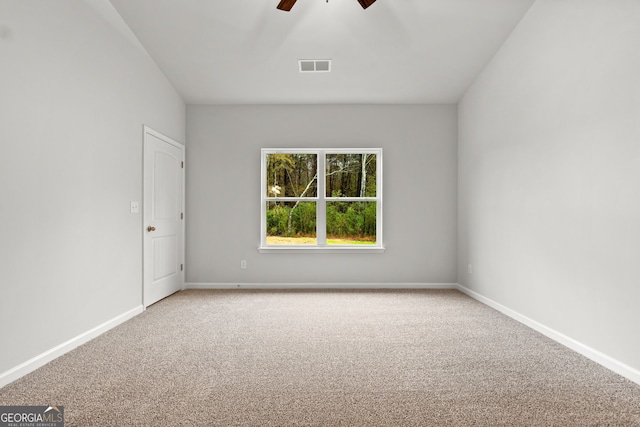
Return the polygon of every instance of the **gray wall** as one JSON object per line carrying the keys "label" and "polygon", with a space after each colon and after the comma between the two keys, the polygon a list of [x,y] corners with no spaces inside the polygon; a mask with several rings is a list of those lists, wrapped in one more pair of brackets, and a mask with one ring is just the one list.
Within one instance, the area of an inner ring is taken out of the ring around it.
{"label": "gray wall", "polygon": [[[636,369],[640,369],[640,269],[640,49],[640,2],[623,0],[538,0],[459,104],[459,283],[540,323]],[[473,275],[467,272],[468,263],[473,265]]]}
{"label": "gray wall", "polygon": [[[187,282],[198,283],[456,283],[456,177],[457,127],[456,106],[187,106],[187,135],[189,142],[187,153]],[[384,241],[386,252],[382,254],[260,254],[257,250],[260,240],[260,151],[261,147],[382,147],[384,152]],[[240,270],[240,259],[248,260],[248,269]]]}
{"label": "gray wall", "polygon": [[[640,6],[633,0],[581,0],[538,0],[459,104],[456,123],[456,106],[192,106],[188,108],[187,193],[187,281],[194,283],[458,283],[635,368],[640,370],[640,295],[638,263],[640,256],[640,125],[640,55],[636,45],[640,37]],[[141,216],[128,213],[130,200],[142,201],[142,123],[185,142],[185,105],[158,69],[132,39],[105,0],[0,1],[0,268],[0,374],[11,368],[141,304]],[[259,175],[260,147],[384,147],[385,254],[259,254]],[[240,259],[248,260],[248,270],[239,270]],[[109,22],[95,10],[111,13]]]}
{"label": "gray wall", "polygon": [[185,141],[185,105],[156,65],[110,22],[86,2],[74,0],[38,1],[0,1],[0,201],[0,347],[0,374],[141,304],[142,275],[141,262],[141,215],[129,214],[129,201],[142,201],[142,125],[146,124],[180,141]]}

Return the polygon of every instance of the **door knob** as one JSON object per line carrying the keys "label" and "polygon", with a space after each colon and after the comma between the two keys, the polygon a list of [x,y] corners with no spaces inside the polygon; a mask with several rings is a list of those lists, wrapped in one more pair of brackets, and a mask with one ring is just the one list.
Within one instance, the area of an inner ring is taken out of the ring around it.
{"label": "door knob", "polygon": [[156,228],[152,226],[148,226],[147,229],[148,232],[151,232],[156,230]]}

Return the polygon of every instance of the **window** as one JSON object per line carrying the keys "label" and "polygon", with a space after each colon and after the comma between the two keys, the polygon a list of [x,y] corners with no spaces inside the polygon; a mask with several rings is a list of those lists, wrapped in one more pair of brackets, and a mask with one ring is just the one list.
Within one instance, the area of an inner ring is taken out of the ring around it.
{"label": "window", "polygon": [[290,250],[295,251],[382,251],[382,149],[262,149],[261,219],[261,252]]}

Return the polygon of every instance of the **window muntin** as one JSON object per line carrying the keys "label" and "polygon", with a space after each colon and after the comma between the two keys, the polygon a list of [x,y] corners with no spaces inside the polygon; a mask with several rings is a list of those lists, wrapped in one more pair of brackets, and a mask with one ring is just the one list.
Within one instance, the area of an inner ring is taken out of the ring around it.
{"label": "window muntin", "polygon": [[345,249],[382,250],[382,149],[262,149],[262,181],[261,250],[278,249],[329,250]]}

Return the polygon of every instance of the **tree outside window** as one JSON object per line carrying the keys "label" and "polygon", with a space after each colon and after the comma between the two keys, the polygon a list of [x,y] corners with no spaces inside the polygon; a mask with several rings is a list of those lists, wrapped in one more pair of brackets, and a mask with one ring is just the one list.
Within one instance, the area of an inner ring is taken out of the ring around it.
{"label": "tree outside window", "polygon": [[382,149],[262,149],[262,225],[261,248],[295,247],[340,248],[381,248],[382,214]]}

